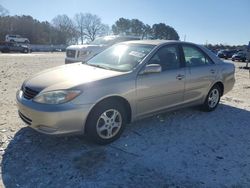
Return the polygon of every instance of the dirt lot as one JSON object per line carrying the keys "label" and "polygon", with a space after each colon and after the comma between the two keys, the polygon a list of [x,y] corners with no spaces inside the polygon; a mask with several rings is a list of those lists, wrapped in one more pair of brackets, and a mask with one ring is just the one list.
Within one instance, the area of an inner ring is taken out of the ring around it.
{"label": "dirt lot", "polygon": [[41,70],[64,64],[64,53],[44,53],[34,54],[0,54],[0,186],[9,188],[18,187],[103,187],[111,188],[116,187],[232,187],[250,187],[250,80],[248,71],[237,67],[243,63],[236,63],[236,84],[233,90],[222,98],[221,103],[215,112],[208,113],[202,112],[195,108],[190,108],[160,115],[140,121],[128,126],[123,135],[119,140],[107,146],[97,146],[87,142],[83,137],[53,137],[40,134],[30,129],[18,118],[15,100],[15,95],[24,79]]}

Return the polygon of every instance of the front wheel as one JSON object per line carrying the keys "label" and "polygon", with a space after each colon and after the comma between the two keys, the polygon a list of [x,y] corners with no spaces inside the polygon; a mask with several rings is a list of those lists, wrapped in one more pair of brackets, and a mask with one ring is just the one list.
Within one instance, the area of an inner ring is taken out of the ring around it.
{"label": "front wheel", "polygon": [[93,109],[88,118],[86,124],[86,133],[88,138],[92,141],[98,144],[107,144],[112,142],[119,138],[123,131],[125,127],[126,119],[126,113],[121,103],[113,101],[104,101],[99,104]]}
{"label": "front wheel", "polygon": [[218,85],[214,85],[210,90],[203,105],[202,104],[202,109],[205,111],[209,112],[215,110],[219,103],[221,95],[221,90],[219,86]]}
{"label": "front wheel", "polygon": [[23,52],[24,53],[28,53],[28,49],[24,49]]}

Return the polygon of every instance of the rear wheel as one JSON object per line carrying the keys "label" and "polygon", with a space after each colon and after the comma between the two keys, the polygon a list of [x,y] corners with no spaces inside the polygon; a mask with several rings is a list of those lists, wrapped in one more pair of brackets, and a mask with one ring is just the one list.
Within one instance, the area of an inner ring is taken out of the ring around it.
{"label": "rear wheel", "polygon": [[220,99],[222,92],[221,94],[221,89],[218,85],[214,85],[210,90],[203,105],[202,104],[202,109],[207,112],[215,110],[219,103]]}
{"label": "rear wheel", "polygon": [[92,141],[98,144],[107,144],[112,142],[119,138],[123,131],[125,127],[126,119],[126,113],[121,103],[114,101],[110,100],[109,100],[102,102],[95,107],[94,108],[90,114],[87,120],[86,125],[86,129],[87,137]]}

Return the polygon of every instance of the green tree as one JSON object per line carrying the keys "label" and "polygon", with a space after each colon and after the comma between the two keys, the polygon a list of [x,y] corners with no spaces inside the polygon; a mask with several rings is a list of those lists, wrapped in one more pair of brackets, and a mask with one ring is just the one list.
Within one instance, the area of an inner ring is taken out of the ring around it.
{"label": "green tree", "polygon": [[123,18],[119,18],[112,27],[112,30],[114,34],[122,34],[127,35],[131,34],[131,21],[128,19]]}
{"label": "green tree", "polygon": [[143,28],[144,30],[144,23],[141,21],[137,19],[132,19],[130,22],[130,26],[131,34],[138,36],[142,36],[144,31]]}
{"label": "green tree", "polygon": [[41,22],[35,19],[34,19],[30,16],[23,15],[21,16],[4,16],[0,17],[0,40],[5,40],[5,35],[10,34],[18,34],[29,39],[31,43],[36,44],[65,44],[65,38],[59,34],[57,33],[59,33],[58,29],[52,26],[49,22],[45,21],[46,22]]}
{"label": "green tree", "polygon": [[154,39],[158,39],[173,40],[179,40],[179,36],[175,29],[163,23],[158,23],[160,24],[154,24],[152,27],[152,36]]}
{"label": "green tree", "polygon": [[146,38],[147,39],[151,37],[152,35],[152,29],[150,25],[146,24],[143,26],[143,30],[142,39]]}
{"label": "green tree", "polygon": [[179,40],[179,36],[175,29],[163,23],[155,24],[151,27],[150,25],[146,24],[145,24],[141,21],[137,19],[133,19],[131,20],[123,18],[119,18],[112,27],[112,30],[114,34],[133,35],[137,36],[141,36],[142,39],[147,38],[160,39],[175,40]]}

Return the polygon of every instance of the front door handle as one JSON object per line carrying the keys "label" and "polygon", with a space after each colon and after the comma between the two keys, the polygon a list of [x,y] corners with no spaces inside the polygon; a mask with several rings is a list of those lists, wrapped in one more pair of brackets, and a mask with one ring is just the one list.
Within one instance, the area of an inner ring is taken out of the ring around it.
{"label": "front door handle", "polygon": [[181,80],[186,76],[180,74],[176,76],[176,79]]}
{"label": "front door handle", "polygon": [[209,71],[213,74],[216,72],[214,71],[216,70],[212,69]]}

